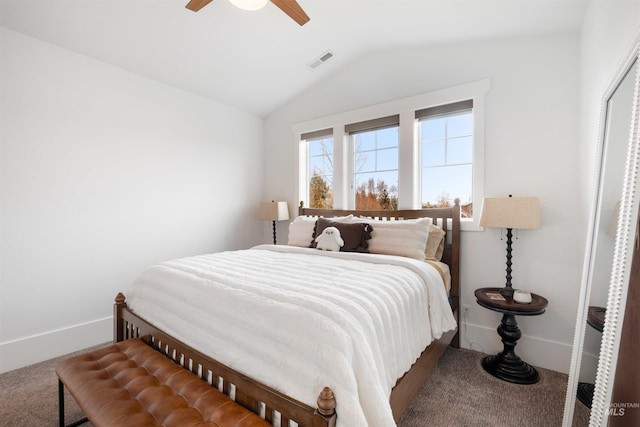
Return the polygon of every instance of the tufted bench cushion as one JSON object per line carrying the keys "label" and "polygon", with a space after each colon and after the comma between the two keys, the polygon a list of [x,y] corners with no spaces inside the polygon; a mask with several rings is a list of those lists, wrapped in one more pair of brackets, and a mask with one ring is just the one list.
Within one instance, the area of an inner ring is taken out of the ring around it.
{"label": "tufted bench cushion", "polygon": [[[130,339],[98,350],[66,359],[55,368],[60,382],[60,391],[65,386],[94,426],[117,427],[160,426],[239,427],[270,426],[267,422],[252,412],[236,403],[217,389],[138,339]],[[63,408],[64,402],[60,394],[60,424],[64,424]]]}

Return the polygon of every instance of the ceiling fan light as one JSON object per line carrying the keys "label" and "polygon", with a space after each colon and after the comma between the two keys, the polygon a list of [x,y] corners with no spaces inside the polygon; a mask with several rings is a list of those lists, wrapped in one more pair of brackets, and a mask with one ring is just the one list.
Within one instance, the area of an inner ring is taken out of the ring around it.
{"label": "ceiling fan light", "polygon": [[239,8],[244,10],[253,11],[261,9],[267,4],[269,0],[229,0],[233,5]]}

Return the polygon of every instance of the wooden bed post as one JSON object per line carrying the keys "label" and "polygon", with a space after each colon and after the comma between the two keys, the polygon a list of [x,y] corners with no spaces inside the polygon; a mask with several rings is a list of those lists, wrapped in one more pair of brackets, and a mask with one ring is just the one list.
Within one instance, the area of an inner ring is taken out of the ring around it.
{"label": "wooden bed post", "polygon": [[452,242],[456,242],[452,246],[451,261],[450,270],[452,287],[450,293],[452,305],[452,309],[458,325],[458,329],[450,345],[455,348],[460,348],[460,263],[460,224],[461,212],[460,199],[456,198],[452,210]]}
{"label": "wooden bed post", "polygon": [[124,340],[124,328],[122,316],[122,312],[125,307],[126,309],[126,299],[123,293],[118,293],[115,299],[114,310],[114,333],[113,337],[114,343],[120,342]]}
{"label": "wooden bed post", "polygon": [[333,392],[329,387],[324,387],[317,400],[317,408],[314,414],[313,423],[313,427],[335,427],[337,415],[335,410],[336,402]]}

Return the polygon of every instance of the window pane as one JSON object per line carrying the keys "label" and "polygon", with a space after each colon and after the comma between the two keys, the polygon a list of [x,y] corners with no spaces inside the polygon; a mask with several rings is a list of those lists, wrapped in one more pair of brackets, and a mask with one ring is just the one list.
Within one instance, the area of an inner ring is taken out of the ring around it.
{"label": "window pane", "polygon": [[463,205],[471,201],[472,191],[472,166],[469,164],[466,165],[428,168],[423,168],[422,179],[422,207],[439,206],[445,201],[452,206],[454,198],[459,198]]}
{"label": "window pane", "polygon": [[433,119],[421,120],[421,130],[423,141],[445,138],[445,120],[442,118],[437,118]]}
{"label": "window pane", "polygon": [[356,163],[355,167],[356,173],[372,172],[376,170],[375,167],[376,154],[375,151],[368,151],[366,152],[360,152],[356,153],[356,157],[355,159]]}
{"label": "window pane", "polygon": [[309,157],[309,171],[310,175],[317,174],[323,175],[332,174],[333,170],[331,158],[327,156],[319,156],[315,157]]}
{"label": "window pane", "polygon": [[374,186],[382,185],[386,185],[388,190],[390,190],[392,186],[397,189],[398,179],[398,171],[389,171],[387,172],[377,172],[358,174],[356,177],[356,188],[360,187],[364,183],[369,189],[370,185],[370,180],[373,179]]}
{"label": "window pane", "polygon": [[317,157],[310,157],[309,160],[309,171],[311,175],[316,174],[325,174],[324,163],[324,156],[319,156]]}
{"label": "window pane", "polygon": [[309,147],[309,155],[312,156],[322,155],[325,154],[332,155],[333,151],[333,138],[324,138],[320,139],[312,140],[308,141]]}
{"label": "window pane", "polygon": [[426,142],[422,144],[422,163],[423,167],[439,165],[442,165],[446,163],[445,156],[445,143],[442,139],[441,141]]}
{"label": "window pane", "polygon": [[377,170],[398,170],[398,148],[391,148],[389,149],[379,150],[377,153]]}
{"label": "window pane", "polygon": [[397,188],[398,178],[398,171],[391,171],[389,172],[379,172],[360,174],[356,175],[356,199],[355,208],[358,210],[397,210],[398,202],[398,192]]}
{"label": "window pane", "polygon": [[453,137],[462,136],[473,135],[473,120],[471,112],[460,115],[457,115],[448,117],[447,122],[447,135],[449,138]]}
{"label": "window pane", "polygon": [[473,137],[462,137],[460,138],[450,139],[448,143],[447,150],[447,164],[472,163]]}
{"label": "window pane", "polygon": [[333,137],[313,140],[307,142],[309,150],[307,177],[309,185],[309,206],[312,208],[333,208],[333,190],[332,186],[333,168]]}
{"label": "window pane", "polygon": [[321,209],[333,207],[332,176],[323,176],[316,174],[311,176],[309,183],[309,204],[311,208],[319,208]]}
{"label": "window pane", "polygon": [[398,147],[398,127],[394,127],[392,128],[382,129],[377,131],[377,148]]}
{"label": "window pane", "polygon": [[375,132],[365,132],[363,133],[359,133],[354,135],[356,147],[357,150],[362,151],[373,150],[376,148],[375,141]]}

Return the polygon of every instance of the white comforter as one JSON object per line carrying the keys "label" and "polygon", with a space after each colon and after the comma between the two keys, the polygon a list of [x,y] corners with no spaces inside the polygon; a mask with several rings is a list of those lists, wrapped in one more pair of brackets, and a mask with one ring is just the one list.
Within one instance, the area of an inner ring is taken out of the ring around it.
{"label": "white comforter", "polygon": [[390,393],[398,378],[406,372],[428,344],[456,326],[439,272],[425,262],[395,256],[321,251],[288,246],[261,245],[248,250],[225,252],[170,261],[147,269],[135,282],[127,297],[129,307],[158,327],[198,350],[311,406],[324,386],[332,387],[337,400],[338,425],[344,427],[395,425],[389,404]]}

